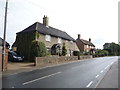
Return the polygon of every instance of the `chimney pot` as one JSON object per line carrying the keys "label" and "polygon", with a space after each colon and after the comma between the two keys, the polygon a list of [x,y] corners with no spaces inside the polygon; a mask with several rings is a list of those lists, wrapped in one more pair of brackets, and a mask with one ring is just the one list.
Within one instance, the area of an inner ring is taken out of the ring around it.
{"label": "chimney pot", "polygon": [[91,42],[91,38],[89,38],[89,42]]}
{"label": "chimney pot", "polygon": [[80,39],[80,34],[78,34],[78,39]]}
{"label": "chimney pot", "polygon": [[48,17],[44,15],[43,20],[43,25],[44,25],[48,27],[48,20],[49,18]]}

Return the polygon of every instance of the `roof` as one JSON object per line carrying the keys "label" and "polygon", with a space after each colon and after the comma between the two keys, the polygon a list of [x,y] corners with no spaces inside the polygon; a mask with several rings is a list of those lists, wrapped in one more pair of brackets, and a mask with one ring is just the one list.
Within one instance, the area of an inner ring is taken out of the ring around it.
{"label": "roof", "polygon": [[[3,46],[3,40],[0,36],[0,46]],[[9,43],[7,41],[6,43],[6,47],[10,47]]]}
{"label": "roof", "polygon": [[38,22],[37,22],[33,24],[24,30],[20,32],[16,33],[18,34],[25,33],[25,32],[29,32],[33,31],[38,30],[39,33],[43,34],[47,35],[45,34],[49,35],[62,38],[67,40],[74,41],[76,40],[74,39],[69,35],[65,32],[58,29],[54,28],[50,26],[46,27],[46,26]]}
{"label": "roof", "polygon": [[96,46],[92,43],[86,40],[82,39],[79,40],[83,41],[81,42],[87,45],[94,46],[94,47]]}
{"label": "roof", "polygon": [[102,46],[110,45],[112,43],[106,43]]}

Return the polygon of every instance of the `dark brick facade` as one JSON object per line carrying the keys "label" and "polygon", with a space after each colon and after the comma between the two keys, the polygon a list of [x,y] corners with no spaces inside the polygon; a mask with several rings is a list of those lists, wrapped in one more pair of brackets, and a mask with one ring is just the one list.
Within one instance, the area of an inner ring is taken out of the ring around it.
{"label": "dark brick facade", "polygon": [[92,42],[91,44],[91,39],[88,40],[90,41],[85,40],[80,38],[80,34],[78,34],[78,38],[76,39],[76,43],[80,51],[83,52],[85,51],[88,52],[91,50],[95,49],[95,46]]}
{"label": "dark brick facade", "polygon": [[[4,63],[4,71],[8,70],[7,69],[8,59],[8,49],[6,49],[6,51]],[[2,47],[0,45],[0,71],[2,71]]]}

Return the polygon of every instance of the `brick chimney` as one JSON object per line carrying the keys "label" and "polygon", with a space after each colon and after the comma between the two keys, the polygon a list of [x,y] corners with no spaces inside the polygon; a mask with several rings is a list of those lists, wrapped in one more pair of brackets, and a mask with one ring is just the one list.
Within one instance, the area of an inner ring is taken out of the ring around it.
{"label": "brick chimney", "polygon": [[82,35],[78,34],[78,39],[82,39],[81,38],[80,36]]}
{"label": "brick chimney", "polygon": [[48,23],[49,19],[48,17],[44,15],[43,20],[43,26],[44,24],[47,28],[48,27]]}
{"label": "brick chimney", "polygon": [[89,38],[89,42],[91,43],[91,38]]}

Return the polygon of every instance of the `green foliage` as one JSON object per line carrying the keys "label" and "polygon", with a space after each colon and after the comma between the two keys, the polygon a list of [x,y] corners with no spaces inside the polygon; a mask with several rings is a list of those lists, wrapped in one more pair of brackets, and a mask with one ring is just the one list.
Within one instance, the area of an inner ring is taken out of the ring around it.
{"label": "green foliage", "polygon": [[37,30],[36,35],[37,40],[40,36],[39,32]]}
{"label": "green foliage", "polygon": [[120,45],[118,44],[116,44],[112,42],[112,43],[109,44],[109,47],[103,49],[108,51],[110,56],[117,56],[115,55],[119,56],[120,54]]}
{"label": "green foliage", "polygon": [[73,55],[76,56],[80,55],[81,56],[83,54],[79,51],[73,51]]}
{"label": "green foliage", "polygon": [[36,36],[35,32],[28,32],[26,33],[21,33],[17,34],[16,39],[16,40],[12,46],[13,47],[17,47],[17,51],[21,53],[22,53],[23,56],[24,54],[25,60],[29,60],[30,58],[30,49],[31,47],[30,46],[32,41],[35,40],[35,34]]}
{"label": "green foliage", "polygon": [[65,44],[66,43],[63,43],[62,52],[62,56],[65,56],[67,54],[67,50]]}
{"label": "green foliage", "polygon": [[95,55],[97,57],[99,57],[108,56],[108,51],[99,49],[97,49]]}
{"label": "green foliage", "polygon": [[73,55],[76,56],[78,56],[80,52],[78,51],[73,51]]}
{"label": "green foliage", "polygon": [[91,55],[90,50],[89,52],[85,51],[84,54],[85,55]]}
{"label": "green foliage", "polygon": [[46,48],[44,43],[42,42],[37,41],[33,40],[31,44],[31,53],[30,51],[31,58],[37,57],[41,57],[46,56],[47,52],[46,54]]}

